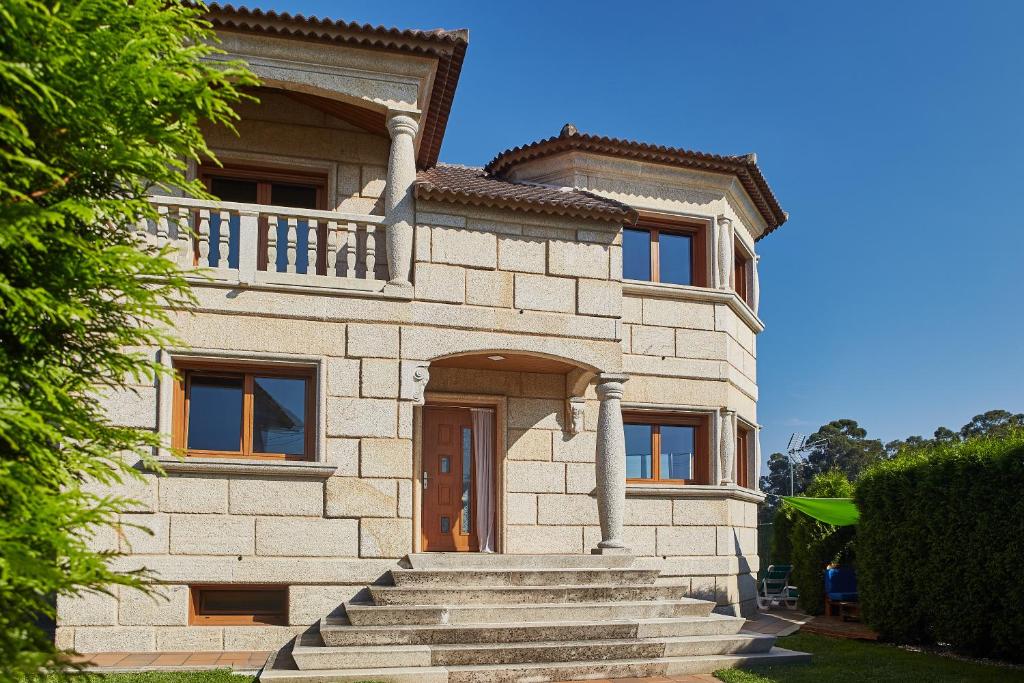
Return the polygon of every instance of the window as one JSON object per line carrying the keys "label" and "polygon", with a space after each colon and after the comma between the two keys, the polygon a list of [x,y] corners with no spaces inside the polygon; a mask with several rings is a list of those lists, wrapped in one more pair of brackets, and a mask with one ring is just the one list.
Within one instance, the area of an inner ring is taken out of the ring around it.
{"label": "window", "polygon": [[695,484],[708,482],[710,472],[707,419],[695,416],[666,415],[654,417],[643,415],[624,415],[626,453],[627,481],[638,483],[662,482]]}
{"label": "window", "polygon": [[193,625],[286,625],[288,621],[288,588],[284,586],[275,586],[234,585],[230,586],[190,586],[190,596],[189,623]]}
{"label": "window", "polygon": [[[244,167],[204,167],[200,167],[200,177],[211,194],[225,202],[279,206],[292,208],[321,210],[326,208],[326,175]],[[229,218],[229,254],[223,255],[217,253],[221,219],[219,215],[211,215],[210,222],[211,265],[217,267],[221,258],[227,258],[229,268],[238,268],[238,216]],[[299,221],[296,239],[296,270],[302,273],[308,272],[308,221]],[[259,270],[267,270],[265,261],[267,226],[264,218],[260,218],[259,258]],[[287,243],[287,220],[282,218],[278,220],[278,244]],[[271,270],[284,271],[287,261],[285,249],[278,252],[278,263]],[[326,272],[326,258],[317,258],[321,262],[313,265],[321,273]],[[326,231],[322,236],[318,235],[318,244],[326,244]]]}
{"label": "window", "polygon": [[739,298],[750,304],[750,293],[749,272],[751,259],[740,245],[737,242],[734,246],[733,288]]}
{"label": "window", "polygon": [[627,279],[685,285],[706,286],[706,225],[648,218],[640,220],[635,228],[626,228],[623,232],[623,277]]}
{"label": "window", "polygon": [[736,484],[745,488],[752,488],[750,484],[750,441],[751,437],[750,430],[740,425],[737,429],[735,457],[736,465]]}
{"label": "window", "polygon": [[312,460],[314,452],[315,374],[312,368],[236,365],[214,362],[191,361],[177,365],[181,376],[176,384],[173,445],[194,457],[248,457],[264,459]]}

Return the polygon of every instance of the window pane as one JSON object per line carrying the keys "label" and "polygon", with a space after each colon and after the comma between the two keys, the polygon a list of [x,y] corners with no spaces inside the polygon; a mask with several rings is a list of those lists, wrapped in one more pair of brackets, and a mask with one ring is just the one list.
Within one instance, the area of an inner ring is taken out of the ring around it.
{"label": "window pane", "polygon": [[243,381],[242,377],[212,377],[192,374],[189,384],[189,405],[187,446],[188,450],[201,450],[241,452]]}
{"label": "window pane", "polygon": [[662,232],[659,235],[659,256],[660,282],[688,285],[692,284],[692,236]]}
{"label": "window pane", "polygon": [[257,453],[270,453],[290,455],[304,455],[305,448],[306,379],[298,378],[266,377],[256,377],[254,381],[253,410],[253,451]]}
{"label": "window pane", "polygon": [[651,255],[650,232],[645,230],[623,229],[623,278],[628,279],[651,281]]}
{"label": "window pane", "polygon": [[241,615],[252,614],[279,614],[285,611],[285,589],[276,590],[218,589],[212,590],[206,589],[201,592],[199,614]]}
{"label": "window pane", "polygon": [[464,535],[470,533],[471,529],[471,506],[472,500],[471,496],[472,452],[472,430],[468,427],[462,427],[462,498],[461,531]]}
{"label": "window pane", "polygon": [[662,425],[660,429],[661,436],[660,445],[660,475],[662,479],[671,479],[686,480],[693,479],[693,465],[695,434],[695,428],[691,426],[678,426]]}
{"label": "window pane", "polygon": [[253,181],[213,177],[210,182],[211,193],[222,201],[255,204],[257,200],[257,183]]}
{"label": "window pane", "polygon": [[652,426],[646,425],[624,424],[626,448],[627,479],[651,479],[653,475],[653,462],[651,450],[652,438]]}
{"label": "window pane", "polygon": [[277,183],[273,183],[271,187],[271,205],[300,208],[316,209],[316,188],[307,186]]}

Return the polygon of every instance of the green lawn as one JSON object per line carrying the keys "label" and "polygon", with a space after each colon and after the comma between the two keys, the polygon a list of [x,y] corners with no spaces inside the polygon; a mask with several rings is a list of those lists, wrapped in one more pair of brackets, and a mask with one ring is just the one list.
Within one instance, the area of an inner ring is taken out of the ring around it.
{"label": "green lawn", "polygon": [[782,665],[746,670],[726,670],[715,672],[716,677],[727,683],[817,683],[839,681],[846,683],[873,683],[994,682],[1007,683],[1024,681],[1024,669],[979,664],[926,653],[910,652],[893,646],[863,641],[836,639],[810,634],[797,634],[778,640],[779,647],[811,653],[814,657],[811,663]]}
{"label": "green lawn", "polygon": [[57,683],[61,681],[69,680],[73,683],[250,683],[254,678],[250,675],[234,675],[229,668],[209,671],[173,672],[142,672],[107,674],[102,675],[94,674],[87,674],[75,675],[67,679],[55,677],[48,678],[45,683]]}

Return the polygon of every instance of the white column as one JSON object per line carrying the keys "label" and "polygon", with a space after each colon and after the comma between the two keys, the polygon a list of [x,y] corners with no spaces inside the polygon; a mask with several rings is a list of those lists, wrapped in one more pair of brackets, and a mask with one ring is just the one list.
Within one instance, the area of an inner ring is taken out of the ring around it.
{"label": "white column", "polygon": [[754,432],[754,462],[751,470],[753,473],[753,480],[750,488],[754,490],[760,490],[761,462],[761,449],[760,438],[761,428],[759,425]]}
{"label": "white column", "polygon": [[759,281],[758,266],[760,258],[760,254],[756,254],[753,259],[751,267],[752,268],[751,289],[751,306],[755,315],[759,315]]}
{"label": "white column", "polygon": [[734,482],[735,462],[735,450],[736,442],[734,421],[735,422],[736,411],[724,408],[720,410],[720,485],[726,485]]}
{"label": "white column", "polygon": [[595,554],[615,554],[628,552],[624,545],[623,536],[626,478],[626,459],[624,431],[621,408],[621,399],[628,376],[621,374],[602,373],[597,380],[596,390],[600,403],[598,415],[595,458],[598,507],[601,530],[601,540],[591,552]]}
{"label": "white column", "polygon": [[733,264],[733,245],[732,220],[724,216],[717,216],[717,228],[716,251],[717,255],[718,275],[716,284],[718,289],[731,289],[731,275]]}
{"label": "white column", "polygon": [[416,176],[415,153],[413,141],[418,129],[417,120],[407,113],[396,113],[389,116],[387,126],[391,139],[391,143],[385,193],[385,205],[387,256],[389,277],[389,285],[404,289],[410,288],[410,273],[413,244],[414,209],[413,186]]}

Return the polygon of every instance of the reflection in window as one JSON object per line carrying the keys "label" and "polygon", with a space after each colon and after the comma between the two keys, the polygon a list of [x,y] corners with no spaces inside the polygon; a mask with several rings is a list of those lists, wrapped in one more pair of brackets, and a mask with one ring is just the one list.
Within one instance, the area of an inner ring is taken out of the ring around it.
{"label": "reflection in window", "polygon": [[693,284],[692,271],[692,239],[691,235],[661,232],[659,236],[659,250],[660,282],[686,285]]}
{"label": "reflection in window", "polygon": [[695,428],[691,426],[680,426],[660,425],[660,478],[664,479],[681,480],[693,479],[693,465]]}
{"label": "reflection in window", "polygon": [[305,446],[306,383],[305,379],[280,377],[256,377],[254,381],[253,436],[253,451],[257,453],[277,453],[287,455],[303,455]]}
{"label": "reflection in window", "polygon": [[471,500],[472,448],[472,429],[468,427],[462,427],[462,502],[461,527],[462,534],[467,534],[471,532]]}
{"label": "reflection in window", "polygon": [[652,280],[651,273],[651,234],[648,230],[623,229],[623,278],[648,281]]}
{"label": "reflection in window", "polygon": [[626,445],[626,457],[627,479],[649,479],[653,477],[652,438],[652,427],[648,425],[626,424],[624,428]]}
{"label": "reflection in window", "polygon": [[187,448],[191,450],[214,451],[239,451],[241,447],[243,400],[243,380],[239,377],[225,377],[197,376],[192,378],[189,392]]}

